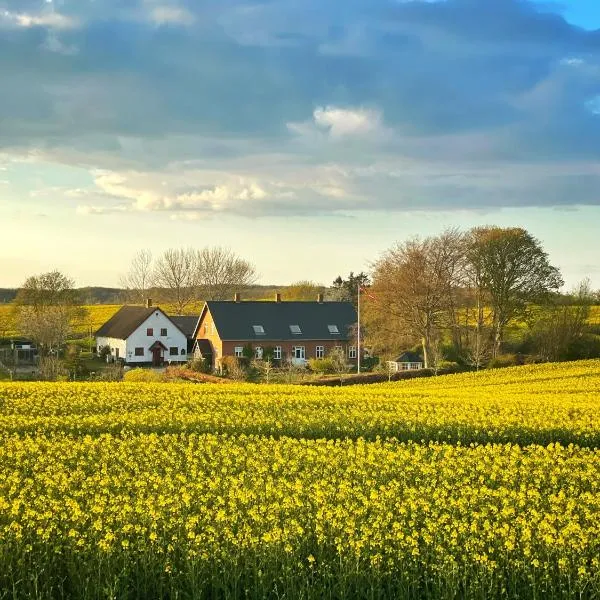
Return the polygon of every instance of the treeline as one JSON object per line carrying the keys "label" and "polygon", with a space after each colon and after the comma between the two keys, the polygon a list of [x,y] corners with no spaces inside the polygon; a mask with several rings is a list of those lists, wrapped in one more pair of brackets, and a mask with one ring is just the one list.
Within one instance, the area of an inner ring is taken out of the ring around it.
{"label": "treeline", "polygon": [[[475,369],[506,360],[506,354],[527,355],[533,360],[557,360],[600,355],[600,338],[589,322],[590,306],[599,300],[585,280],[570,294],[559,294],[564,282],[558,268],[552,265],[539,240],[522,228],[480,227],[464,232],[457,229],[446,230],[441,235],[404,241],[387,250],[372,266],[372,284],[364,292],[364,325],[365,341],[375,354],[391,356],[396,352],[417,346],[426,367],[435,368],[447,361],[457,362]],[[520,335],[509,335],[515,327]]]}

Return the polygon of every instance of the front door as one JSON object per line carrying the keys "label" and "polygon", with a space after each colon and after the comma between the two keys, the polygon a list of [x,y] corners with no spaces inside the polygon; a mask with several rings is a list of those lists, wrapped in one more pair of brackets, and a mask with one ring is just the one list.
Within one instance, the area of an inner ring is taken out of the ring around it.
{"label": "front door", "polygon": [[152,353],[153,357],[152,362],[153,366],[158,367],[162,365],[163,363],[162,350],[160,347],[156,347],[152,349]]}
{"label": "front door", "polygon": [[305,346],[294,346],[293,349],[293,356],[292,360],[293,364],[298,365],[304,365],[306,361],[305,360]]}

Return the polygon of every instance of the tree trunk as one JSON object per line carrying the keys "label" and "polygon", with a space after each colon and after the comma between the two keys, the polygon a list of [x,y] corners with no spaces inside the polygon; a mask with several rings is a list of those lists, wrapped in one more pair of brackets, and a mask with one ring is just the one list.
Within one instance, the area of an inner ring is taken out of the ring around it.
{"label": "tree trunk", "polygon": [[422,338],[423,360],[424,368],[429,368],[429,360],[430,356],[429,341],[426,337]]}

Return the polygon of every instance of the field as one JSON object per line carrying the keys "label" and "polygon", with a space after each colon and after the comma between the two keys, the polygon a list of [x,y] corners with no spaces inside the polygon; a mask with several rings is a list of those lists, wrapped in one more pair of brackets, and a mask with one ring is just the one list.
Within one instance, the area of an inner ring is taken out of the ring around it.
{"label": "field", "polygon": [[248,385],[0,383],[0,597],[70,598],[596,598],[600,593],[600,361],[586,361],[347,388]]}

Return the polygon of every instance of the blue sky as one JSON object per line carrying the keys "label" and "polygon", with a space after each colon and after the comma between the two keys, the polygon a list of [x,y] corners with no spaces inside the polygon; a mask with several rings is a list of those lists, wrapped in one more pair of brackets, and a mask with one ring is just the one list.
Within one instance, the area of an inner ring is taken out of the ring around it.
{"label": "blue sky", "polygon": [[157,253],[174,246],[226,245],[255,263],[264,283],[286,283],[303,278],[328,283],[340,273],[364,269],[388,246],[409,236],[439,233],[445,226],[523,225],[541,240],[570,286],[587,275],[600,288],[600,267],[596,240],[600,214],[600,7],[590,0],[554,2],[519,0],[349,0],[335,3],[321,0],[0,0],[0,282],[0,286],[19,285],[28,274],[60,267],[81,284],[114,285],[137,249],[148,248]]}

